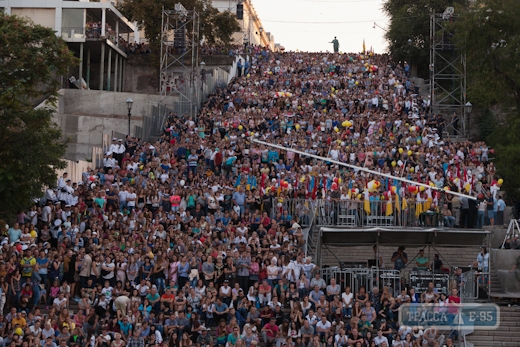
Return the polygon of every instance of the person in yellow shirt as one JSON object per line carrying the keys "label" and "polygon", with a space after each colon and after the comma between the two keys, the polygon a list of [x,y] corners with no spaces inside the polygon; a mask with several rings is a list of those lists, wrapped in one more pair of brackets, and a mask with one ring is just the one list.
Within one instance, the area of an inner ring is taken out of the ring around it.
{"label": "person in yellow shirt", "polygon": [[24,256],[20,262],[21,267],[22,267],[21,271],[21,275],[26,278],[29,277],[29,278],[32,276],[33,270],[36,265],[36,260],[32,255],[30,251],[31,250],[26,250],[24,254]]}
{"label": "person in yellow shirt", "polygon": [[27,325],[26,319],[23,317],[21,312],[16,313],[16,317],[12,319],[12,326],[15,330],[16,327],[21,327],[19,328],[25,329]]}

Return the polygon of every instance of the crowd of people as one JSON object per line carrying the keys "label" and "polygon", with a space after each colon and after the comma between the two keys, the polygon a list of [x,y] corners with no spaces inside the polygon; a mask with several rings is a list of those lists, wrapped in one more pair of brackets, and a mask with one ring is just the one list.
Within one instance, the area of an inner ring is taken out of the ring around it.
{"label": "crowd of people", "polygon": [[384,288],[343,288],[332,279],[326,284],[314,261],[304,253],[305,240],[300,219],[280,203],[292,198],[354,201],[375,200],[419,202],[448,216],[460,216],[453,225],[470,227],[465,201],[428,189],[423,190],[297,154],[274,149],[253,142],[257,139],[421,182],[478,196],[491,224],[500,210],[498,191],[501,183],[489,158],[491,151],[483,142],[450,143],[442,116],[430,115],[430,99],[422,97],[399,63],[385,54],[277,53],[258,48],[249,53],[247,72],[243,65],[226,89],[217,90],[204,105],[196,120],[172,113],[165,124],[163,136],[154,144],[131,138],[113,140],[102,167],[89,169],[77,183],[64,174],[29,211],[19,213],[1,240],[0,261],[0,330],[4,346],[89,347],[198,346],[252,347],[260,343],[275,347],[452,346],[456,334],[444,337],[434,329],[421,330],[396,325],[396,309],[405,302],[439,302],[447,310],[458,301],[458,293],[436,293],[433,288],[424,293],[409,291],[394,293]]}

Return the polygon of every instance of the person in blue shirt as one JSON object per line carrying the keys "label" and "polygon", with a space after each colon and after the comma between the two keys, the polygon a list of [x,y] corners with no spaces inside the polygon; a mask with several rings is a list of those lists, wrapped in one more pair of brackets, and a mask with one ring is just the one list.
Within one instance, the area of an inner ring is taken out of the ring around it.
{"label": "person in blue shirt", "polygon": [[188,264],[187,260],[187,256],[183,256],[179,265],[178,266],[178,282],[179,288],[183,288],[189,278],[190,268],[189,262]]}
{"label": "person in blue shirt", "polygon": [[246,195],[244,192],[244,188],[240,186],[237,191],[233,194],[232,199],[234,206],[238,206],[240,210],[240,216],[242,216],[245,210]]}
{"label": "person in blue shirt", "polygon": [[506,204],[504,200],[503,199],[503,195],[499,195],[498,199],[496,203],[496,225],[503,225],[504,223],[504,213],[506,208]]}
{"label": "person in blue shirt", "polygon": [[123,319],[118,322],[118,324],[120,328],[121,333],[127,338],[130,336],[132,329],[132,325],[129,321],[129,317],[128,316],[124,316]]}
{"label": "person in blue shirt", "polygon": [[243,66],[242,61],[240,58],[239,61],[237,63],[237,77],[241,78],[240,77],[242,76],[242,72]]}
{"label": "person in blue shirt", "polygon": [[222,299],[221,297],[217,297],[217,299],[216,304],[215,304],[213,313],[214,313],[216,322],[217,321],[221,321],[219,320],[224,319],[226,322],[229,311],[229,308],[227,304],[223,303]]}
{"label": "person in blue shirt", "polygon": [[18,223],[14,223],[14,225],[10,228],[8,230],[9,240],[11,243],[15,243],[16,241],[20,240],[22,233]]}
{"label": "person in blue shirt", "polygon": [[44,251],[41,251],[39,256],[36,260],[38,265],[38,274],[40,275],[42,284],[47,285],[47,278],[48,274],[49,260],[46,255]]}

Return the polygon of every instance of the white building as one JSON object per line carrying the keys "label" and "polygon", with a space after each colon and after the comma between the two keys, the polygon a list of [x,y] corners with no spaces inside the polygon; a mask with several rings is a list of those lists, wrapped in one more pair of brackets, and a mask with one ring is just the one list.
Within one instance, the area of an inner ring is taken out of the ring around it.
{"label": "white building", "polygon": [[241,3],[243,6],[243,19],[238,21],[242,28],[242,32],[238,32],[233,35],[234,42],[241,45],[242,44],[249,43],[255,45],[268,46],[271,50],[275,50],[275,45],[274,36],[269,32],[267,32],[254,8],[252,4],[252,0],[212,0],[212,5],[221,12],[228,11],[236,15],[237,11],[237,5]]}
{"label": "white building", "polygon": [[[70,48],[80,60],[76,78],[80,80],[84,78],[88,87],[94,89],[113,91],[124,91],[124,78],[127,56],[125,48],[135,34],[135,27],[114,6],[110,1],[92,2],[76,0],[0,0],[0,8],[7,14],[14,14],[31,19],[35,23],[53,29],[57,35],[65,40]],[[91,78],[97,81],[96,85],[91,85]]]}

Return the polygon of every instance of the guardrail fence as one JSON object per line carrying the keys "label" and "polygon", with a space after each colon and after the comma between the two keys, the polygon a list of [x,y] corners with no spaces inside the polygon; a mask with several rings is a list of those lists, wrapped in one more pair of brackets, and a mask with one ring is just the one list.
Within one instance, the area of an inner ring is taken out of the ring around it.
{"label": "guardrail fence", "polygon": [[366,268],[368,267],[350,268],[329,267],[320,269],[321,276],[325,281],[326,283],[330,283],[330,279],[334,278],[339,286],[340,285],[342,292],[348,285],[353,293],[358,293],[360,288],[364,287],[367,293],[378,287],[382,292],[387,290],[394,296],[400,295],[401,285],[401,273],[397,270],[385,270],[374,267]]}
{"label": "guardrail fence", "polygon": [[288,211],[290,215],[299,217],[300,224],[305,225],[310,225],[310,216],[309,212],[312,208],[315,213],[315,225],[319,227],[324,226],[369,227],[390,227],[394,226],[407,227],[440,227],[444,226],[443,218],[437,210],[430,207],[428,203],[408,200],[404,206],[401,201],[397,207],[395,201],[388,205],[388,201],[371,201],[369,205],[370,209],[366,209],[363,201],[357,200],[342,200],[336,201],[320,199],[316,200],[304,199],[280,199],[281,206],[272,211],[272,217],[274,218],[280,209]]}

